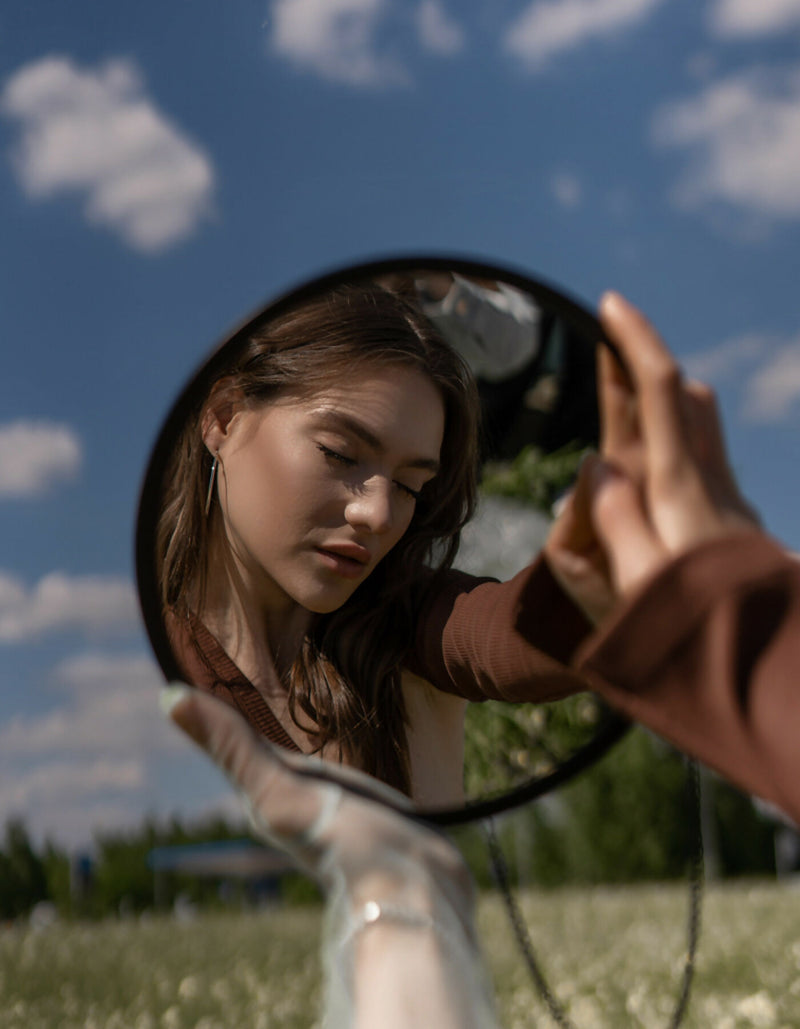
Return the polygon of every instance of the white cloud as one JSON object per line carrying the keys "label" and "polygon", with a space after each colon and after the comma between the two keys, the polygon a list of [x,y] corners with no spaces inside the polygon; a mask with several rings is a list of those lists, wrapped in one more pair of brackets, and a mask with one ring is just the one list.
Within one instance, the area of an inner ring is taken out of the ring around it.
{"label": "white cloud", "polygon": [[461,26],[452,19],[438,0],[421,0],[416,12],[416,19],[419,38],[424,48],[433,53],[445,56],[450,56],[462,51],[465,44],[465,35]]}
{"label": "white cloud", "polygon": [[274,0],[271,10],[271,44],[274,51],[292,61],[301,69],[314,72],[325,79],[359,87],[406,84],[408,76],[402,64],[395,58],[380,52],[377,36],[381,24],[389,10],[388,0]]}
{"label": "white cloud", "polygon": [[555,55],[578,47],[594,39],[613,37],[643,21],[665,0],[534,0],[507,29],[504,36],[504,46],[507,51],[521,60],[532,69],[537,69]]}
{"label": "white cloud", "polygon": [[[43,713],[13,715],[0,722],[0,824],[11,816],[22,816],[36,840],[49,835],[63,844],[85,846],[94,831],[139,826],[145,815],[181,810],[192,816],[230,804],[230,792],[219,773],[196,748],[161,715],[157,694],[163,679],[153,660],[144,655],[90,651],[61,662],[53,671],[58,703]],[[192,798],[187,812],[187,785]]]}
{"label": "white cloud", "polygon": [[59,691],[67,700],[44,714],[11,716],[0,728],[0,754],[7,759],[12,756],[46,758],[64,754],[80,755],[82,759],[95,759],[109,753],[126,760],[149,753],[173,751],[179,738],[160,714],[157,701],[163,678],[152,660],[144,656],[92,652],[64,662],[55,669],[54,678]]}
{"label": "white cloud", "polygon": [[40,637],[48,632],[66,629],[79,630],[89,633],[120,629],[129,630],[138,625],[138,611],[134,589],[127,579],[110,576],[71,576],[58,572],[47,574],[31,589],[16,577],[0,571],[0,642],[16,643]]}
{"label": "white cloud", "polygon": [[550,188],[552,194],[561,207],[572,209],[580,204],[582,197],[582,186],[577,176],[567,171],[560,171],[553,175],[550,182]]}
{"label": "white cloud", "polygon": [[748,334],[724,342],[708,350],[690,356],[683,361],[686,372],[693,377],[716,385],[722,383],[736,383],[741,393],[740,414],[745,421],[765,423],[782,421],[790,417],[800,401],[800,337],[788,340],[760,334]]}
{"label": "white cloud", "polygon": [[748,381],[743,404],[743,415],[750,420],[761,422],[773,422],[785,420],[800,404],[800,338],[779,349]]}
{"label": "white cloud", "polygon": [[10,813],[34,807],[39,803],[53,804],[60,800],[119,790],[125,791],[140,788],[145,780],[143,762],[139,760],[119,760],[107,757],[87,762],[60,761],[44,764],[16,776],[14,781],[4,784],[0,801],[0,806]]}
{"label": "white cloud", "polygon": [[709,23],[713,34],[723,38],[744,38],[761,36],[782,31],[800,24],[800,0],[716,0],[709,11]]}
{"label": "white cloud", "polygon": [[131,656],[92,651],[62,660],[54,669],[53,678],[57,685],[71,695],[94,702],[110,695],[115,688],[131,697],[145,697],[149,699],[154,693],[155,686],[163,685],[163,678],[150,657],[143,655]]}
{"label": "white cloud", "polygon": [[743,366],[756,362],[772,344],[769,338],[758,334],[749,334],[724,341],[716,346],[689,356],[683,362],[684,369],[689,376],[704,382],[718,382],[732,376]]}
{"label": "white cloud", "polygon": [[72,479],[80,469],[82,461],[82,448],[79,438],[67,425],[44,422],[21,420],[0,426],[0,498],[16,498],[37,496],[45,493],[50,486],[57,482]]}
{"label": "white cloud", "polygon": [[14,153],[14,167],[21,186],[31,199],[41,199],[72,191],[85,197],[84,212],[90,223],[103,225],[117,232],[127,244],[143,252],[156,252],[188,236],[210,209],[214,175],[209,159],[160,112],[147,96],[135,65],[117,58],[94,70],[82,70],[67,57],[49,56],[22,67],[6,83],[0,97],[0,112],[20,122],[21,136]]}
{"label": "white cloud", "polygon": [[657,146],[684,149],[688,156],[687,167],[674,188],[673,198],[678,207],[693,208],[716,202],[723,202],[745,212],[772,219],[794,219],[800,216],[800,69],[794,68],[778,72],[753,72],[732,76],[709,85],[695,97],[666,105],[657,112],[652,123],[653,139]]}

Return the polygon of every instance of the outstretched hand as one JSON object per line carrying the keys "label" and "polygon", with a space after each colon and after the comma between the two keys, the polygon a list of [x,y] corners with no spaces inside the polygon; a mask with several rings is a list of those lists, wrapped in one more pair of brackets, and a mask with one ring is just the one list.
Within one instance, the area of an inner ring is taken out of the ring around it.
{"label": "outstretched hand", "polygon": [[359,772],[279,750],[256,735],[236,711],[207,694],[178,685],[164,690],[162,703],[170,718],[210,756],[244,797],[256,835],[289,853],[298,865],[318,879],[328,894],[325,1029],[369,1029],[377,1024],[388,1029],[409,1029],[421,1025],[435,1025],[444,1029],[497,1029],[491,992],[483,973],[473,920],[474,894],[471,877],[458,851],[445,837],[407,816],[411,806],[407,798]]}
{"label": "outstretched hand", "polygon": [[327,890],[343,886],[355,904],[395,891],[404,894],[404,903],[428,907],[433,888],[450,900],[458,911],[471,912],[472,882],[459,852],[440,834],[408,817],[412,804],[402,794],[357,771],[316,759],[281,751],[256,734],[233,708],[198,690],[175,685],[163,691],[163,705],[172,721],[206,752],[242,795],[250,815],[255,835],[289,853],[300,867],[316,877]]}
{"label": "outstretched hand", "polygon": [[676,361],[647,319],[618,294],[608,293],[601,302],[600,319],[610,340],[616,345],[624,367],[605,348],[600,351],[598,383],[602,430],[600,455],[590,457],[582,466],[576,486],[544,549],[557,580],[594,623],[599,622],[623,599],[677,555],[715,537],[759,527],[757,516],[742,497],[729,466],[713,391],[703,384],[685,380]]}

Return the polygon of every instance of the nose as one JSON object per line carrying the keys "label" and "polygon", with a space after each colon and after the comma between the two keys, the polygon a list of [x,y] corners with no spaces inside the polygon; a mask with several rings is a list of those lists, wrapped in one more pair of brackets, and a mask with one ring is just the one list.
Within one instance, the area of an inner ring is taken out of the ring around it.
{"label": "nose", "polygon": [[366,529],[375,535],[386,533],[392,528],[394,516],[392,506],[392,484],[381,477],[376,477],[365,482],[350,496],[345,509],[345,518],[352,527]]}

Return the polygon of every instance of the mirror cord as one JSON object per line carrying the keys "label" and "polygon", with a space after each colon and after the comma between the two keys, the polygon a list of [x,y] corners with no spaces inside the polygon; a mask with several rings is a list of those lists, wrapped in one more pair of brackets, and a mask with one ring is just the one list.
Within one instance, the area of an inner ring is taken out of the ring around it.
{"label": "mirror cord", "polygon": [[[687,936],[687,948],[680,992],[668,1029],[678,1029],[688,1008],[699,934],[704,871],[702,834],[700,808],[700,777],[697,762],[690,758],[687,762],[687,787],[692,824],[691,854],[689,861],[689,910]],[[562,1029],[575,1029],[566,1012],[549,987],[535,954],[528,928],[510,883],[507,864],[492,819],[485,822],[488,849],[495,878],[500,887],[515,936],[532,979],[554,1022]]]}

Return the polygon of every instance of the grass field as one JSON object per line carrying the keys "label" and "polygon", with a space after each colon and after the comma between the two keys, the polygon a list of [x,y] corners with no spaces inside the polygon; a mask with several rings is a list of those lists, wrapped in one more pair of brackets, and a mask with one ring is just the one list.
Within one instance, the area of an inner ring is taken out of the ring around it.
{"label": "grass field", "polygon": [[[319,1022],[318,909],[303,908],[254,914],[206,914],[187,924],[161,918],[88,924],[57,924],[38,931],[14,926],[0,931],[0,1028],[5,1029],[241,1029],[305,1029]],[[552,986],[579,1029],[668,1026],[677,995],[685,945],[686,888],[672,886],[576,889],[522,895],[533,942]],[[800,1027],[800,888],[751,883],[707,889],[695,983],[685,1026],[701,1029],[739,1029],[743,1027]],[[497,991],[503,1029],[553,1025],[526,974],[498,897],[484,896],[479,906],[479,924]]]}

